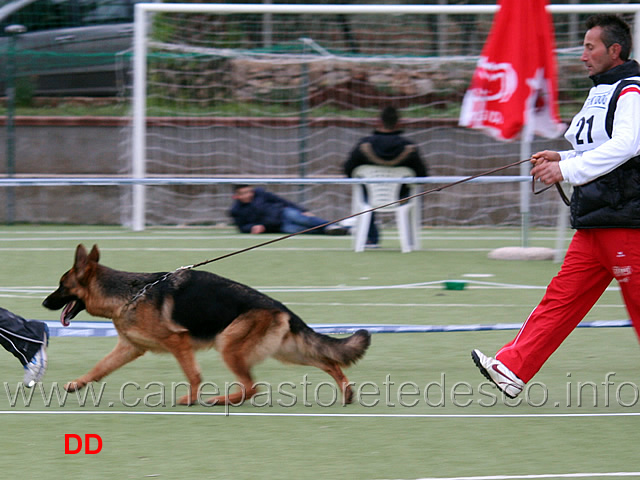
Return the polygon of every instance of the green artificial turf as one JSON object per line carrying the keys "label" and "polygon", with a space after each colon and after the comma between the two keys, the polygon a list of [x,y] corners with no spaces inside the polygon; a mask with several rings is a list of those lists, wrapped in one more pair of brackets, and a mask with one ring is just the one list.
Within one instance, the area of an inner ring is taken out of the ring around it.
{"label": "green artificial turf", "polygon": [[[282,364],[270,359],[254,369],[255,380],[261,382],[261,395],[237,407],[175,406],[175,397],[184,394],[184,377],[173,357],[149,353],[79,393],[65,394],[61,386],[84,373],[114,347],[116,338],[52,337],[49,349],[49,368],[42,384],[29,391],[20,387],[22,368],[8,352],[0,363],[0,427],[3,439],[0,469],[28,478],[59,478],[412,479],[438,477],[548,475],[590,474],[588,478],[610,478],[613,472],[640,472],[636,448],[640,439],[638,386],[640,352],[635,334],[631,328],[577,329],[545,365],[518,400],[503,399],[479,373],[468,355],[473,347],[491,354],[515,335],[515,330],[427,333],[376,333],[366,357],[346,372],[357,393],[354,405],[342,406],[331,378],[319,370]],[[489,261],[488,250],[519,243],[517,230],[424,229],[422,251],[402,254],[393,232],[386,232],[382,250],[353,253],[349,237],[301,236],[212,263],[203,268],[253,286],[285,302],[308,323],[454,325],[521,323],[544,293],[544,288],[560,266],[550,261]],[[2,306],[28,318],[55,320],[59,314],[40,307],[43,297],[55,288],[61,274],[70,267],[76,244],[100,245],[103,263],[115,268],[139,271],[166,271],[238,250],[270,237],[240,236],[230,230],[158,228],[136,233],[116,227],[11,226],[0,231]],[[233,377],[213,350],[197,353],[208,393],[227,388]],[[587,320],[627,319],[619,294],[614,288],[602,297]],[[95,455],[65,455],[65,434],[101,436],[103,449]],[[532,243],[537,246],[554,246],[554,231],[533,231]],[[467,281],[465,290],[447,290],[442,285],[447,278]],[[84,312],[75,321],[95,320]]]}

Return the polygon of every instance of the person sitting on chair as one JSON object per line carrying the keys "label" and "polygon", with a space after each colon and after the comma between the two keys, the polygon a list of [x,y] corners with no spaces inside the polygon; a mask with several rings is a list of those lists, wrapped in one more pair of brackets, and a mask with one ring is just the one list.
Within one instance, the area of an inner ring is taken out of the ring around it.
{"label": "person sitting on chair", "polygon": [[[344,165],[344,171],[347,176],[351,177],[354,169],[361,165],[401,166],[411,168],[415,173],[416,177],[423,177],[428,176],[428,165],[421,159],[417,145],[402,135],[403,131],[398,129],[399,114],[396,108],[392,106],[388,106],[381,110],[379,119],[380,124],[373,134],[360,139],[350,154]],[[375,223],[375,214],[372,215],[366,246],[372,249],[379,245],[380,238],[379,231]],[[408,186],[403,185],[401,192],[402,197],[408,196]]]}
{"label": "person sitting on chair", "polygon": [[[297,233],[315,227],[329,223],[329,221],[315,216],[296,204],[261,188],[248,185],[234,185],[233,203],[230,214],[241,233],[259,234],[264,233]],[[348,229],[335,224],[331,224],[308,232],[332,235],[344,235],[348,234]]]}

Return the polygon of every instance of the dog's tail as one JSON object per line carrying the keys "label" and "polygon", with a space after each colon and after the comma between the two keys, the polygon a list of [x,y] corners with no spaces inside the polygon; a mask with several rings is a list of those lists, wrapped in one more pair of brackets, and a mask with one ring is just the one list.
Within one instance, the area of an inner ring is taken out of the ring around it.
{"label": "dog's tail", "polygon": [[304,350],[305,354],[313,357],[321,361],[330,360],[343,367],[347,367],[354,364],[363,357],[371,342],[371,335],[367,330],[363,329],[358,330],[351,336],[344,338],[337,338],[318,333],[306,325],[299,332],[299,337],[302,342],[301,349]]}

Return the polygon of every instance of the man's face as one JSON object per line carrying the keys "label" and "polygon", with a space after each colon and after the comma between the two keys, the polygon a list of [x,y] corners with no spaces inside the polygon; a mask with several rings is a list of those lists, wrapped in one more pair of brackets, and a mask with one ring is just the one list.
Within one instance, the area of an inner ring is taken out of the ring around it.
{"label": "man's face", "polygon": [[601,39],[602,27],[596,26],[586,32],[583,45],[584,49],[581,58],[587,69],[590,76],[605,72],[609,70],[621,62],[614,48],[615,44],[607,48]]}
{"label": "man's face", "polygon": [[236,190],[234,194],[233,198],[243,203],[249,203],[253,200],[254,196],[254,191],[253,187],[244,187]]}

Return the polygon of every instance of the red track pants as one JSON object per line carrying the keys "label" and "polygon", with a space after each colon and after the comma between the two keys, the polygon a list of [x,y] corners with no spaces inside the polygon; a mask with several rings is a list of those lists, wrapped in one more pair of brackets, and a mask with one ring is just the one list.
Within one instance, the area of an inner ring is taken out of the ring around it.
{"label": "red track pants", "polygon": [[626,307],[637,335],[640,336],[640,229],[617,229],[592,229],[578,230],[573,237],[560,272],[552,279],[540,304],[535,308],[521,328],[515,339],[498,351],[496,357],[526,383],[535,375],[546,361],[590,310],[614,278],[618,281]]}

